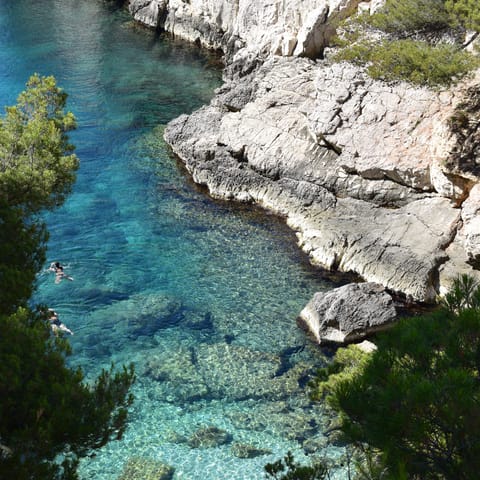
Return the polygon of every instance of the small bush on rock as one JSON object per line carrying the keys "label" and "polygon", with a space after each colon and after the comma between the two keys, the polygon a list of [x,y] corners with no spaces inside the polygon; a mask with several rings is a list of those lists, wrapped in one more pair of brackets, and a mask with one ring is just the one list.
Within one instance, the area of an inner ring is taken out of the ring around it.
{"label": "small bush on rock", "polygon": [[362,41],[338,52],[333,58],[338,61],[344,60],[361,65],[366,65],[368,74],[373,78],[388,81],[398,81],[405,80],[418,85],[426,85],[433,87],[440,85],[448,85],[454,81],[465,76],[470,71],[480,64],[477,59],[467,52],[460,50],[454,45],[442,43],[435,45],[430,45],[425,42],[406,39],[402,40],[384,40],[380,42]]}
{"label": "small bush on rock", "polygon": [[374,78],[389,81],[405,80],[417,85],[423,85],[431,87],[446,86],[459,80],[480,65],[478,58],[463,49],[462,40],[467,29],[478,33],[480,29],[480,10],[478,0],[391,0],[387,0],[384,6],[374,14],[362,14],[348,20],[339,30],[341,39],[335,41],[336,46],[341,48],[332,57],[334,61],[349,61],[366,67],[369,74]]}

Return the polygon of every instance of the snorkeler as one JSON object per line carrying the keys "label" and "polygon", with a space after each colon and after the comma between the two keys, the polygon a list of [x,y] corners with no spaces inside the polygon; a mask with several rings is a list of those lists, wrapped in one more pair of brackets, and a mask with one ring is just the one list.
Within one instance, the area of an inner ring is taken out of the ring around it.
{"label": "snorkeler", "polygon": [[49,269],[47,270],[52,271],[55,273],[55,283],[58,284],[64,278],[68,280],[73,281],[73,277],[69,276],[64,272],[64,267],[60,264],[61,263],[57,261],[51,263]]}

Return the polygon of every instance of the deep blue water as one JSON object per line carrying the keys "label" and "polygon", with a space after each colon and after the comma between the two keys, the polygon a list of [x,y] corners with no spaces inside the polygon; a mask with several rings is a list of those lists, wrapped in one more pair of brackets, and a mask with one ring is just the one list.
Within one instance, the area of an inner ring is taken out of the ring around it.
{"label": "deep blue water", "polygon": [[[301,459],[308,444],[324,445],[320,406],[311,406],[303,388],[311,365],[322,364],[322,354],[309,344],[294,322],[298,313],[315,291],[331,287],[296,248],[294,235],[277,219],[252,208],[213,201],[191,183],[162,140],[162,128],[168,121],[208,102],[221,79],[218,58],[134,25],[126,13],[101,0],[0,0],[0,105],[12,104],[32,72],[54,76],[69,95],[68,107],[78,118],[78,130],[71,135],[81,162],[75,189],[63,207],[45,215],[50,233],[48,261],[60,260],[74,280],[55,284],[52,274],[41,272],[35,300],[56,309],[62,319],[73,331],[71,365],[81,366],[89,380],[113,360],[117,365],[134,361],[138,376],[130,425],[123,440],[110,443],[94,457],[81,461],[82,479],[117,479],[132,457],[142,463],[162,461],[176,468],[175,479],[264,479],[263,466],[291,450]],[[227,430],[233,441],[215,448],[194,448],[186,442],[197,429],[212,426]],[[273,452],[250,459],[239,458],[232,453],[234,443],[246,443]],[[317,453],[335,458],[341,451],[328,446]]]}

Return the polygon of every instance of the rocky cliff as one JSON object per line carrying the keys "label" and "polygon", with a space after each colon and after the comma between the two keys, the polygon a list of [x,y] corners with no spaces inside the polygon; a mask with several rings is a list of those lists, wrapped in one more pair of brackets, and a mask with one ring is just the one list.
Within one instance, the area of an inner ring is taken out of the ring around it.
{"label": "rocky cliff", "polygon": [[376,282],[419,301],[430,301],[449,284],[456,274],[466,272],[475,274],[480,256],[480,187],[478,183],[478,121],[464,125],[458,120],[453,128],[451,119],[461,117],[470,104],[464,100],[478,95],[479,76],[451,90],[433,91],[404,84],[390,85],[371,79],[357,68],[347,64],[333,64],[323,58],[325,40],[331,33],[333,20],[358,7],[358,2],[337,1],[229,0],[222,1],[204,0],[131,0],[129,9],[138,20],[198,43],[226,51],[225,82],[209,105],[188,116],[181,116],[167,127],[165,137],[197,182],[206,185],[213,196],[256,203],[282,216],[297,233],[299,245],[308,252],[313,262],[327,268],[356,272],[366,280]]}
{"label": "rocky cliff", "polygon": [[358,0],[298,0],[294,2],[281,0],[129,0],[128,7],[135,19],[149,26],[167,31],[173,35],[211,48],[220,49],[226,53],[229,60],[240,50],[244,56],[247,52],[264,55],[291,55],[312,57],[321,55],[325,43],[325,39],[331,32],[331,21],[358,4]]}

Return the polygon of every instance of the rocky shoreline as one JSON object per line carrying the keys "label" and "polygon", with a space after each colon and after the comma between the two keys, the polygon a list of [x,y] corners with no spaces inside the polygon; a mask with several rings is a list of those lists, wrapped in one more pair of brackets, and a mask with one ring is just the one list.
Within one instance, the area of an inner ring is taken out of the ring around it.
{"label": "rocky shoreline", "polygon": [[[363,71],[346,63],[334,64],[323,58],[326,41],[332,30],[332,21],[358,7],[358,2],[328,2],[319,7],[319,2],[304,0],[288,8],[281,2],[152,0],[129,0],[129,10],[137,21],[210,48],[221,49],[225,54],[224,82],[209,105],[172,121],[165,130],[165,139],[185,164],[195,182],[206,186],[213,197],[254,203],[281,216],[297,234],[299,246],[309,254],[312,262],[328,269],[358,273],[364,280],[380,284],[390,291],[417,302],[431,302],[448,288],[459,272],[477,276],[480,254],[480,189],[476,168],[478,126],[469,132],[452,129],[451,118],[480,87],[480,74],[451,90],[434,91],[405,84],[388,85],[371,79]],[[461,153],[468,141],[472,145],[467,156]],[[374,8],[374,1],[360,8]]]}

